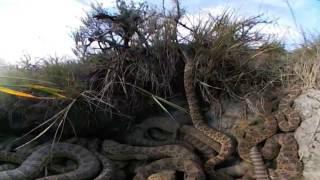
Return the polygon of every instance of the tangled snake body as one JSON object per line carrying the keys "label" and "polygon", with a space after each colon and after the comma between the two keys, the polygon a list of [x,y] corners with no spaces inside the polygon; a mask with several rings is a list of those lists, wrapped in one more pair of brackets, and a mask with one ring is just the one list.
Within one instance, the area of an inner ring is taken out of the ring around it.
{"label": "tangled snake body", "polygon": [[186,55],[185,56],[186,60],[184,72],[184,83],[185,91],[189,107],[190,114],[194,127],[213,140],[221,145],[220,151],[219,151],[218,155],[210,159],[206,162],[205,167],[207,169],[212,169],[218,164],[224,161],[225,160],[233,153],[234,149],[234,145],[232,139],[227,135],[214,128],[210,128],[204,121],[204,118],[200,112],[200,109],[198,101],[196,97],[195,89],[194,84],[194,78],[193,74],[194,68],[194,64],[190,58]]}
{"label": "tangled snake body", "polygon": [[[114,176],[114,170],[115,172],[114,164],[112,161],[105,156],[100,153],[99,151],[99,147],[101,143],[102,142],[98,139],[97,138],[93,139],[81,138],[74,137],[63,141],[66,142],[83,146],[88,148],[97,158],[100,162],[102,166],[102,169],[97,177],[94,178],[94,180],[111,180]],[[70,165],[66,167],[70,170],[66,170],[69,171],[71,170],[69,169],[76,169]],[[59,170],[62,168],[55,168]]]}
{"label": "tangled snake body", "polygon": [[244,160],[248,162],[252,162],[250,156],[250,152],[253,147],[267,139],[273,135],[276,134],[278,128],[277,121],[271,116],[267,117],[263,116],[264,120],[264,124],[261,130],[255,127],[247,127],[243,130],[244,129],[240,128],[242,130],[235,132],[237,140],[238,140],[238,152],[240,157]]}
{"label": "tangled snake body", "polygon": [[94,139],[89,142],[88,143],[88,149],[97,157],[100,162],[102,166],[102,170],[99,174],[94,180],[111,180],[114,176],[114,172],[115,170],[114,165],[111,160],[106,157],[99,152],[99,146],[100,142],[98,139]]}
{"label": "tangled snake body", "polygon": [[148,177],[148,180],[176,180],[176,171],[172,170],[166,170],[168,171],[163,171],[153,174]]}
{"label": "tangled snake body", "polygon": [[218,143],[204,135],[203,133],[191,126],[185,125],[179,129],[179,133],[180,131],[182,141],[184,141],[190,144],[195,148],[201,152],[205,158],[211,158],[215,156],[217,151],[218,153],[220,149],[220,145]]}
{"label": "tangled snake body", "polygon": [[300,124],[301,120],[298,112],[292,108],[292,105],[295,98],[300,95],[302,91],[300,87],[299,86],[295,86],[287,90],[288,92],[288,94],[282,98],[281,98],[278,106],[278,110],[275,116],[278,122],[278,125],[281,130],[285,132],[293,131],[297,129]]}
{"label": "tangled snake body", "polygon": [[262,160],[258,158],[259,154],[259,150],[255,146],[266,140],[264,147],[260,150],[264,158],[270,160],[276,158],[277,165],[276,170],[269,169],[269,178],[274,179],[291,179],[300,175],[302,171],[302,165],[298,156],[298,146],[293,134],[285,133],[276,134],[278,127],[283,132],[293,131],[300,125],[300,117],[297,111],[294,110],[291,106],[295,98],[301,93],[301,89],[295,87],[289,90],[289,94],[280,99],[278,110],[273,117],[265,118],[263,129],[262,129],[257,126],[250,126],[243,128],[241,133],[237,132],[235,133],[238,141],[238,151],[239,155],[242,159],[253,163],[257,179],[265,179],[267,172],[265,171],[265,167]]}
{"label": "tangled snake body", "polygon": [[251,148],[250,153],[250,157],[253,165],[254,171],[255,176],[256,180],[270,180],[267,168],[266,167],[262,158],[261,154],[258,149],[257,146],[255,146]]}
{"label": "tangled snake body", "polygon": [[199,158],[195,154],[184,147],[179,145],[166,145],[154,147],[146,147],[132,146],[124,144],[121,144],[111,140],[104,140],[103,144],[102,145],[103,151],[108,154],[110,154],[107,156],[113,159],[123,160],[138,159],[140,160],[145,159],[158,159],[168,157],[184,159],[190,159],[195,161],[199,161]]}
{"label": "tangled snake body", "polygon": [[[49,144],[44,145],[37,149],[31,154],[20,154],[4,151],[0,151],[0,160],[11,162],[15,164],[21,164],[20,166],[6,165],[1,166],[0,180],[18,180],[33,179],[37,178],[46,165],[50,162],[51,157],[66,157],[76,161],[78,166],[65,173],[41,178],[38,180],[50,180],[57,179],[61,180],[92,179],[99,174],[94,180],[111,180],[114,169],[113,164],[109,158],[115,160],[133,160],[131,159],[144,160],[149,159],[156,160],[149,164],[136,169],[136,174],[133,180],[146,180],[151,174],[167,171],[183,171],[185,180],[202,180],[206,177],[200,164],[200,160],[197,155],[187,148],[177,144],[167,145],[171,143],[180,143],[180,141],[175,139],[177,130],[182,134],[182,142],[186,142],[192,145],[203,154],[205,158],[209,159],[205,164],[205,170],[209,172],[218,164],[224,161],[233,153],[234,147],[233,141],[229,136],[218,130],[210,127],[204,122],[204,118],[200,112],[200,108],[196,96],[193,76],[194,64],[187,58],[184,71],[184,81],[185,91],[189,107],[190,114],[194,127],[188,126],[179,127],[171,122],[157,121],[149,122],[136,126],[138,130],[133,133],[134,136],[129,136],[129,140],[135,144],[147,146],[157,146],[155,147],[143,147],[121,144],[111,140],[105,140],[102,145],[103,152],[108,156],[103,156],[97,149],[96,144],[89,145],[90,151],[77,145],[66,143],[58,143],[53,146]],[[289,133],[276,134],[279,126],[281,131],[286,132],[294,131],[300,125],[300,118],[298,113],[291,107],[292,101],[302,92],[295,89],[280,100],[277,113],[272,116],[263,116],[264,123],[262,127],[254,126],[249,126],[243,130],[237,132],[236,137],[238,141],[238,152],[240,157],[244,160],[253,164],[256,180],[280,179],[290,179],[301,175],[302,169],[302,165],[298,156],[298,146],[293,134]],[[264,158],[268,160],[276,159],[277,166],[275,170],[269,169],[269,174],[264,164],[257,145],[266,141],[261,151]],[[154,129],[150,132],[160,141],[153,141],[147,138],[141,138],[144,134],[146,129]],[[157,129],[169,131],[169,133],[162,136]],[[102,163],[103,169],[99,175],[100,167]]]}
{"label": "tangled snake body", "polygon": [[114,141],[109,140],[105,140],[102,145],[103,151],[107,153],[110,158],[118,158],[126,160],[133,159],[137,159],[141,160],[146,159],[159,159],[143,167],[139,167],[136,171],[136,175],[133,180],[145,180],[152,174],[166,170],[172,170],[183,171],[185,174],[185,180],[194,180],[206,178],[199,163],[199,158],[195,154],[184,147],[179,145],[166,145],[154,147],[144,147],[132,146],[118,143]]}
{"label": "tangled snake body", "polygon": [[51,157],[67,157],[74,160],[78,162],[78,168],[75,170],[67,173],[40,178],[38,180],[50,180],[54,179],[63,180],[86,179],[94,177],[98,173],[100,166],[100,164],[98,160],[91,152],[80,146],[71,144],[63,143],[58,143],[53,146],[50,144],[45,145],[34,152],[29,156],[27,158],[18,168],[11,170],[4,171],[0,172],[0,180],[20,180],[33,179],[37,177],[43,169],[50,161]]}
{"label": "tangled snake body", "polygon": [[136,171],[136,175],[133,180],[146,180],[148,176],[155,173],[166,170],[175,170],[184,172],[184,179],[187,180],[205,180],[206,178],[201,166],[200,166],[195,162],[189,159],[173,158],[164,158],[166,159],[161,159],[153,162],[143,167],[138,168]]}
{"label": "tangled snake body", "polygon": [[[268,138],[264,146],[261,150],[263,156],[267,159],[271,159],[276,157],[277,166],[275,170],[270,169],[269,172],[271,179],[290,179],[300,177],[302,173],[303,167],[302,163],[299,158],[298,151],[298,145],[293,133],[280,133]],[[287,95],[280,99],[278,107],[278,112],[274,115],[278,122],[279,129],[284,132],[290,132],[296,130],[299,126],[301,121],[300,116],[298,112],[291,107],[295,99],[301,94],[302,90],[300,86],[295,86],[287,89]]]}
{"label": "tangled snake body", "polygon": [[265,144],[261,151],[263,156],[267,159],[272,159],[276,157],[277,166],[276,170],[270,170],[270,175],[272,179],[290,179],[294,178],[299,177],[301,176],[303,167],[298,155],[298,145],[292,133],[280,133],[282,134],[277,134],[268,139]]}

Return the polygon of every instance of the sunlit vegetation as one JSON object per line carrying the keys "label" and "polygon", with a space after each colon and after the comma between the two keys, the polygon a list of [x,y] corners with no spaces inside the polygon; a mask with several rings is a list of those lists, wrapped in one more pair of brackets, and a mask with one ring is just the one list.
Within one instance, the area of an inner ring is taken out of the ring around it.
{"label": "sunlit vegetation", "polygon": [[[65,127],[71,129],[68,133],[78,133],[99,126],[90,126],[96,123],[110,123],[121,120],[128,124],[132,119],[148,109],[153,109],[169,113],[168,108],[185,109],[170,101],[173,97],[184,97],[183,76],[184,60],[181,51],[187,51],[195,58],[197,87],[205,105],[212,101],[221,97],[239,101],[247,94],[254,92],[260,92],[268,88],[285,86],[300,83],[307,87],[319,87],[319,56],[320,41],[316,39],[305,43],[292,51],[287,51],[282,42],[258,32],[255,27],[262,24],[274,23],[265,20],[263,16],[250,17],[241,19],[236,18],[232,12],[227,11],[219,16],[208,15],[206,19],[198,19],[197,23],[191,23],[186,20],[187,13],[180,6],[179,1],[172,5],[172,9],[160,10],[150,8],[147,3],[134,4],[119,0],[116,9],[111,11],[98,4],[92,5],[92,9],[83,17],[81,26],[72,34],[75,41],[74,53],[78,56],[78,60],[72,60],[56,57],[45,58],[36,62],[26,57],[18,66],[2,68],[0,76],[0,92],[1,108],[7,111],[11,109],[18,109],[17,101],[29,107],[23,113],[32,113],[32,105],[35,109],[40,103],[43,108],[37,113],[47,114],[39,119],[29,117],[29,124],[26,129],[31,131],[34,127],[41,135],[45,132],[61,133]],[[99,112],[110,118],[97,118]],[[83,128],[87,125],[91,128]],[[81,111],[81,115],[76,113]]]}

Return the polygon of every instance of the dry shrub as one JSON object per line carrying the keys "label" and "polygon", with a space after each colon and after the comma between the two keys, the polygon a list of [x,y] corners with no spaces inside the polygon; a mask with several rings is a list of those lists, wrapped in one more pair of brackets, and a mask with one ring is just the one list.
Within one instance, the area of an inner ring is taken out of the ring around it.
{"label": "dry shrub", "polygon": [[77,45],[76,53],[81,56],[82,60],[91,64],[95,65],[95,69],[91,74],[90,87],[90,91],[96,92],[97,96],[107,102],[116,105],[119,100],[124,101],[125,105],[121,104],[122,108],[126,106],[132,108],[131,112],[136,111],[144,103],[140,88],[159,96],[166,97],[173,95],[174,88],[173,87],[178,78],[182,78],[183,67],[179,52],[179,47],[177,42],[176,23],[170,16],[149,8],[146,4],[125,4],[124,1],[118,1],[117,13],[111,13],[99,6],[93,6],[93,9],[83,21],[83,25],[74,35]]}
{"label": "dry shrub", "polygon": [[221,15],[216,17],[210,15],[209,19],[205,21],[199,20],[199,24],[193,25],[194,30],[191,34],[189,45],[193,51],[197,68],[196,77],[200,84],[200,89],[205,100],[210,103],[215,98],[221,95],[225,95],[237,99],[242,99],[243,96],[248,93],[261,90],[271,83],[277,78],[276,73],[272,67],[274,62],[278,61],[280,56],[285,52],[283,46],[275,41],[255,30],[255,26],[266,23],[270,23],[259,16],[241,19],[237,19],[235,15],[227,11]]}
{"label": "dry shrub", "polygon": [[196,24],[184,24],[182,20],[184,11],[180,8],[179,1],[175,1],[175,8],[167,12],[149,8],[145,3],[139,4],[127,4],[121,0],[117,0],[117,10],[111,12],[99,5],[94,6],[83,20],[83,25],[73,34],[77,45],[75,51],[85,63],[95,65],[95,69],[91,74],[90,89],[98,98],[115,106],[121,107],[130,112],[141,110],[148,105],[143,92],[147,92],[156,96],[167,98],[178,94],[184,91],[183,84],[183,75],[184,61],[180,50],[186,50],[193,55],[196,62],[196,76],[204,101],[209,102],[221,95],[226,95],[231,98],[240,99],[249,92],[262,90],[267,86],[272,85],[279,77],[275,64],[285,52],[282,45],[257,31],[257,25],[272,23],[259,16],[248,18],[239,18],[233,13],[228,11],[218,16],[209,15],[208,20],[198,19]]}
{"label": "dry shrub", "polygon": [[298,48],[291,52],[287,54],[286,60],[281,70],[281,78],[284,86],[291,86],[296,84],[300,84],[306,88],[319,88],[319,81],[320,76],[319,72],[320,64],[320,42],[316,37],[312,40],[308,41],[307,40]]}

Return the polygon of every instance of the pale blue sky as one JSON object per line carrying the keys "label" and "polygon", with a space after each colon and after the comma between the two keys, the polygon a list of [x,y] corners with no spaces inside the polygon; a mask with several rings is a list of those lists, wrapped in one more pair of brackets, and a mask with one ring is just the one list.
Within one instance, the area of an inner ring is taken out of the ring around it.
{"label": "pale blue sky", "polygon": [[[0,33],[0,61],[5,61],[11,63],[17,62],[24,54],[28,54],[32,57],[37,58],[55,55],[60,56],[74,57],[71,50],[74,45],[74,43],[70,36],[70,32],[76,28],[81,24],[80,19],[90,7],[90,2],[102,2],[106,7],[110,7],[114,6],[114,0],[0,0],[0,20],[1,24]],[[224,9],[229,8],[233,9],[239,16],[253,16],[259,14],[263,14],[270,19],[277,19],[277,23],[271,26],[265,27],[262,31],[266,33],[277,34],[280,38],[291,46],[301,42],[300,27],[306,31],[319,34],[320,30],[320,17],[320,0],[288,0],[296,16],[298,28],[295,25],[289,9],[286,0],[181,0],[182,7],[186,9],[190,16],[199,16],[199,11],[215,14],[221,13]],[[147,0],[148,2],[161,4],[162,0]],[[172,0],[166,0],[166,3],[171,3]]]}
{"label": "pale blue sky", "polygon": [[[302,38],[301,33],[302,30],[307,33],[320,34],[320,1],[318,0],[181,0],[184,8],[191,14],[196,14],[200,11],[204,10],[214,14],[218,14],[222,12],[226,9],[230,9],[234,11],[238,14],[245,17],[254,16],[261,14],[265,17],[270,20],[274,20],[275,24],[264,29],[265,32],[270,33],[276,34],[291,47],[295,46],[297,44],[301,43]],[[148,2],[153,3],[158,2],[158,5],[161,5],[161,1],[147,0]],[[294,15],[293,15],[289,8],[288,4],[290,5]]]}

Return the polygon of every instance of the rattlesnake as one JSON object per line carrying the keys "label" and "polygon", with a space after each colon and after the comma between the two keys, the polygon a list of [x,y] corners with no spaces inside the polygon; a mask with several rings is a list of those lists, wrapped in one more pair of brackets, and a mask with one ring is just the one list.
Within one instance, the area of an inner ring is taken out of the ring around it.
{"label": "rattlesnake", "polygon": [[[126,139],[130,143],[128,144],[147,146],[156,146],[172,144],[179,144],[185,146],[190,149],[196,148],[199,152],[200,151],[205,158],[211,158],[215,156],[216,152],[219,152],[220,148],[220,144],[216,142],[203,134],[203,133],[191,126],[185,125],[179,128],[179,124],[172,119],[161,117],[157,117],[155,118],[150,118],[135,126],[132,132],[128,135]],[[174,139],[173,135],[177,134],[177,130],[179,133],[178,139]],[[152,139],[144,135],[148,133],[152,135]],[[168,139],[166,132],[170,133],[172,137]],[[162,135],[165,138],[161,139]],[[155,131],[159,129],[160,131]]]}
{"label": "rattlesnake", "polygon": [[80,146],[66,143],[56,143],[53,147],[50,143],[41,147],[32,153],[18,168],[11,170],[4,171],[0,172],[0,180],[20,180],[33,179],[37,177],[43,169],[50,161],[51,157],[66,157],[75,160],[78,164],[78,168],[75,170],[67,173],[40,178],[38,180],[53,179],[69,180],[80,179],[86,179],[94,177],[98,172],[100,168],[100,164],[96,157],[92,153],[85,149]]}
{"label": "rattlesnake", "polygon": [[[281,98],[280,102],[278,106],[278,111],[274,115],[269,117],[265,119],[264,128],[263,130],[257,126],[251,126],[247,125],[242,127],[235,131],[235,135],[238,141],[238,152],[241,158],[244,160],[251,162],[251,160],[249,157],[251,148],[267,139],[266,143],[262,151],[263,156],[268,159],[272,159],[273,157],[277,155],[277,148],[281,148],[282,152],[278,155],[277,162],[278,165],[276,171],[272,171],[268,174],[273,174],[272,176],[279,178],[289,179],[295,177],[301,173],[302,166],[300,161],[298,159],[298,147],[296,142],[293,136],[280,134],[276,134],[278,126],[282,131],[293,131],[299,126],[300,122],[300,117],[297,111],[294,110],[291,106],[295,98],[301,93],[301,89],[294,87],[289,90],[287,95]],[[287,144],[284,139],[288,140]],[[243,129],[239,131],[239,129]]]}
{"label": "rattlesnake", "polygon": [[166,170],[175,170],[184,172],[184,179],[187,180],[205,180],[206,178],[204,173],[198,163],[189,159],[173,158],[164,158],[166,159],[161,159],[153,162],[145,166],[141,167],[139,167],[136,171],[136,175],[133,180],[145,180],[152,174]]}
{"label": "rattlesnake", "polygon": [[272,179],[290,179],[295,178],[301,176],[303,167],[298,155],[298,145],[292,133],[280,133],[282,134],[277,134],[273,136],[267,140],[264,146],[261,150],[263,156],[267,159],[272,159],[276,157],[277,167],[275,171],[271,170],[270,171],[270,175]]}
{"label": "rattlesnake", "polygon": [[232,139],[227,135],[216,129],[210,127],[204,122],[204,118],[200,111],[199,103],[196,97],[194,82],[194,76],[193,72],[195,68],[194,69],[194,64],[185,52],[184,54],[186,61],[184,71],[184,83],[185,91],[189,107],[190,114],[194,127],[213,140],[221,145],[221,147],[218,155],[208,160],[205,165],[205,169],[212,169],[218,164],[222,162],[228,158],[232,154],[234,150],[234,145]]}
{"label": "rattlesnake", "polygon": [[249,126],[251,125],[246,122],[246,120],[240,120],[243,122],[239,122],[239,125],[234,127],[233,131],[236,138],[238,142],[238,153],[240,157],[244,160],[248,162],[252,162],[250,156],[250,152],[251,148],[262,142],[270,137],[275,134],[276,134],[277,130],[278,127],[277,122],[273,117],[274,116],[261,116],[259,117],[264,119],[264,121],[263,125],[260,129],[258,126]]}
{"label": "rattlesnake", "polygon": [[234,164],[230,166],[218,169],[216,172],[218,174],[226,175],[230,177],[242,177],[243,180],[245,180],[249,179],[254,176],[253,173],[254,175],[253,169],[251,164],[245,161],[240,161],[242,162],[237,162]]}
{"label": "rattlesnake", "polygon": [[[28,142],[34,138],[33,136],[27,136],[25,137],[17,138],[16,140],[12,141],[7,144],[5,144],[0,152],[0,160],[5,162],[8,164],[5,164],[1,165],[1,171],[9,170],[11,169],[15,169],[17,166],[17,164],[22,164],[25,159],[38,149],[47,144],[51,144],[48,142],[43,143],[45,144],[39,144],[42,142],[39,140]],[[77,168],[77,164],[76,162],[72,160],[68,160],[64,163],[65,159],[54,158],[48,167],[47,167],[50,172],[57,174],[60,174],[71,171],[75,170]],[[75,143],[77,139],[75,138],[72,140],[65,141],[65,142],[74,144]],[[24,144],[27,143],[29,144]],[[18,147],[20,148],[15,148]]]}
{"label": "rattlesnake", "polygon": [[136,159],[140,160],[151,159],[161,159],[155,161],[151,163],[146,166],[138,168],[136,172],[135,180],[146,180],[148,176],[157,172],[164,170],[173,170],[184,171],[186,180],[200,177],[204,176],[202,171],[201,166],[198,165],[199,159],[195,154],[184,147],[179,145],[165,145],[154,147],[144,147],[132,146],[118,143],[114,141],[110,140],[104,140],[102,147],[103,151],[108,154],[107,155],[110,159],[125,160]]}
{"label": "rattlesnake", "polygon": [[176,180],[176,171],[172,170],[166,170],[168,171],[163,171],[150,175],[147,180]]}
{"label": "rattlesnake", "polygon": [[254,175],[256,179],[257,180],[270,180],[269,176],[268,171],[265,165],[260,152],[257,147],[258,146],[255,146],[250,149],[250,158],[252,162],[254,170]]}
{"label": "rattlesnake", "polygon": [[101,143],[101,141],[97,139],[93,139],[88,142],[88,149],[98,158],[102,165],[102,170],[99,174],[94,180],[111,180],[114,176],[114,172],[115,170],[113,162],[99,152],[99,146]]}
{"label": "rattlesnake", "polygon": [[182,146],[178,145],[167,145],[152,147],[144,147],[134,146],[123,144],[121,144],[111,140],[104,140],[102,146],[103,151],[105,152],[110,159],[122,160],[139,159],[137,160],[148,159],[159,159],[167,157],[186,159],[190,159],[198,162],[199,158],[192,152],[186,148]]}
{"label": "rattlesnake", "polygon": [[[94,178],[94,180],[111,180],[114,176],[115,167],[114,169],[114,163],[106,157],[100,153],[100,148],[101,142],[100,140],[96,138],[92,139],[84,138],[73,137],[63,141],[66,142],[79,145],[87,148],[95,155],[100,162],[102,166],[102,169],[97,177]],[[70,166],[66,168],[72,169],[72,166],[68,165]]]}
{"label": "rattlesnake", "polygon": [[278,110],[276,114],[275,115],[276,120],[277,118],[279,128],[283,131],[286,132],[293,131],[297,129],[300,123],[301,122],[300,117],[298,112],[292,108],[293,101],[301,94],[302,90],[299,86],[296,86],[289,88],[287,91],[288,94],[281,98],[278,106]]}
{"label": "rattlesnake", "polygon": [[185,125],[180,128],[179,127],[179,132],[181,140],[186,142],[190,144],[194,147],[199,151],[200,151],[205,158],[211,158],[215,156],[220,149],[220,145],[218,143],[204,135],[203,133],[191,126]]}

